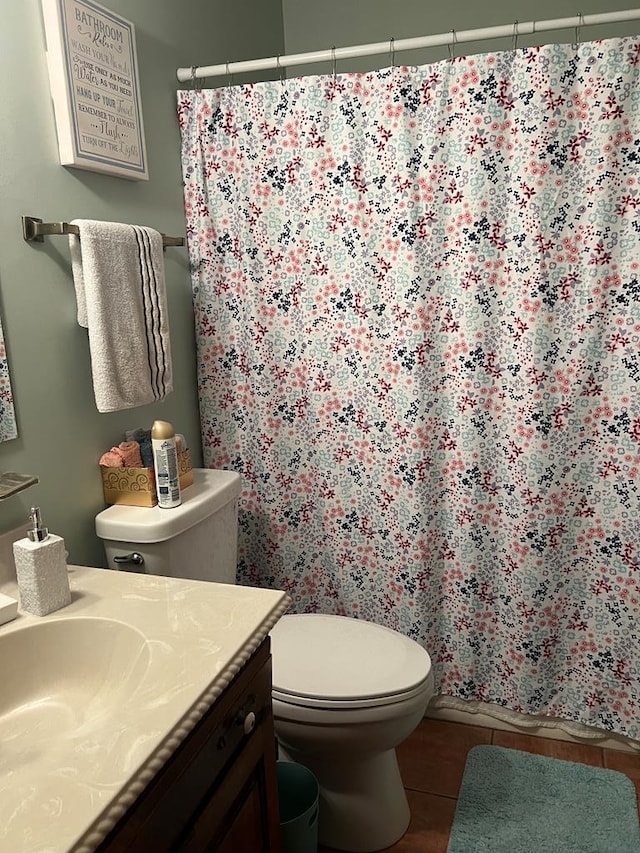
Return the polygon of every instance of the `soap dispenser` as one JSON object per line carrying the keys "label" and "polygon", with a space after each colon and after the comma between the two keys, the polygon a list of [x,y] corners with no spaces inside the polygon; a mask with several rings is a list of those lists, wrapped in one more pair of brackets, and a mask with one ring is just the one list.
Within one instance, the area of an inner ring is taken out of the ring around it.
{"label": "soap dispenser", "polygon": [[44,616],[69,604],[71,600],[64,542],[61,537],[49,533],[47,528],[43,526],[39,507],[32,507],[29,514],[30,526],[27,531],[27,537],[14,543],[13,549],[22,609],[37,616]]}

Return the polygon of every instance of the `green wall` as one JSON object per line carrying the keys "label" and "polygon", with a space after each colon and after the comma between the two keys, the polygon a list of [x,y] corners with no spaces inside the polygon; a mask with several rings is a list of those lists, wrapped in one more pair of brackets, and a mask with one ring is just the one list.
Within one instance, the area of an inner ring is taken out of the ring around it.
{"label": "green wall", "polygon": [[[420,0],[282,0],[285,29],[285,49],[288,54],[339,47],[401,39],[512,23],[576,16],[579,11],[586,15],[635,8],[635,4],[626,0],[590,0],[578,3],[572,0],[492,0],[486,3],[454,0],[444,3],[427,2]],[[447,46],[426,50],[395,53],[395,64],[419,64],[441,60],[449,57]],[[581,31],[581,41],[640,32],[640,21],[630,24],[610,25],[598,28],[586,27]],[[361,71],[388,66],[391,62],[383,54],[373,58],[346,60],[338,63],[337,71]],[[469,43],[458,48],[457,55],[512,48],[510,39],[480,43]],[[288,77],[306,73],[327,73],[331,68],[329,63],[289,69]],[[570,42],[574,40],[574,29],[544,34],[544,41]],[[518,47],[542,43],[534,37],[520,37]]]}
{"label": "green wall", "polygon": [[38,247],[22,241],[20,216],[28,214],[50,221],[90,218],[145,224],[171,235],[185,234],[178,129],[175,115],[177,68],[283,53],[281,0],[259,0],[235,4],[220,0],[101,0],[104,5],[135,23],[150,181],[137,183],[59,165],[45,54],[40,2],[3,2],[0,36],[0,264],[0,302],[16,407],[19,438],[0,444],[0,470],[37,474],[41,483],[0,504],[0,533],[25,522],[31,504],[39,504],[50,530],[64,537],[72,564],[105,565],[101,542],[94,535],[94,517],[104,506],[98,462],[101,453],[120,441],[125,429],[150,425],[155,418],[169,419],[190,443],[196,465],[201,464],[192,309],[186,249],[170,248],[165,253],[174,374],[174,392],[162,403],[116,413],[98,414],[93,397],[87,332],[76,325],[76,306],[66,237],[51,237]]}

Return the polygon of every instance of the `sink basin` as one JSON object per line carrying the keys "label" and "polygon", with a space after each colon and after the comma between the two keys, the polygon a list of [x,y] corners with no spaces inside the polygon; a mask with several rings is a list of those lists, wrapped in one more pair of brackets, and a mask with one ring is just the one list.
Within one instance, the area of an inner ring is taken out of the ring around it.
{"label": "sink basin", "polygon": [[77,617],[52,619],[7,632],[0,631],[0,730],[2,734],[2,759],[8,759],[8,752],[18,753],[24,758],[33,751],[40,751],[45,740],[53,739],[53,743],[83,730],[109,715],[115,715],[134,691],[148,667],[150,659],[149,647],[143,634],[127,624],[108,618]]}

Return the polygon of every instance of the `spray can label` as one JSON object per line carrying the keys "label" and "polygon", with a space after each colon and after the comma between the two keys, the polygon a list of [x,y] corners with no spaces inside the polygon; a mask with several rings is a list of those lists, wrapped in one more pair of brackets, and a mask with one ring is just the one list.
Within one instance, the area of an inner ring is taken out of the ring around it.
{"label": "spray can label", "polygon": [[176,447],[174,438],[169,440],[154,441],[155,449],[156,484],[159,504],[173,506],[179,505],[181,501]]}

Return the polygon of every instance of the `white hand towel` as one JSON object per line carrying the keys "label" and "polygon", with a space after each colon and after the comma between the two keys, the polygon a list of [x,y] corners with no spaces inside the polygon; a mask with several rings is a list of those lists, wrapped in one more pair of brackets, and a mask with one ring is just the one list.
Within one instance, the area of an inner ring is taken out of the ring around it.
{"label": "white hand towel", "polygon": [[173,390],[172,368],[161,235],[151,228],[90,220],[73,220],[79,229],[79,235],[70,235],[70,249],[78,312],[78,324],[88,329],[95,399],[98,411],[103,412],[123,410],[160,400]]}

